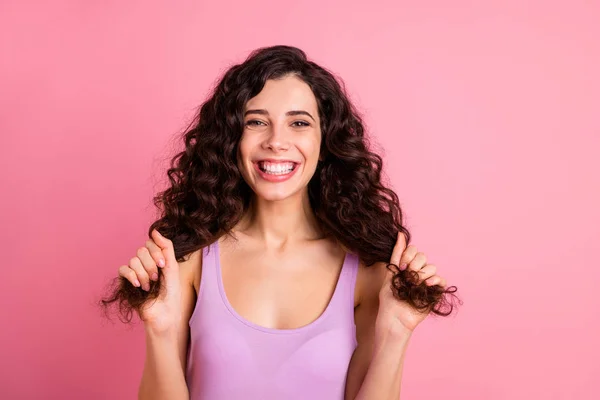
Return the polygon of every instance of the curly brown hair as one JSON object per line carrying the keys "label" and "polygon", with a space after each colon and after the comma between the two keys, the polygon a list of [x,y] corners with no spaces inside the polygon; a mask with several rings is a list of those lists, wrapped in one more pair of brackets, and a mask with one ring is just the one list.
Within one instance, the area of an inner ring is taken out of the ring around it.
{"label": "curly brown hair", "polygon": [[[181,262],[189,254],[212,243],[235,226],[249,207],[253,192],[243,178],[237,166],[237,152],[244,126],[243,110],[246,102],[260,92],[267,81],[294,75],[308,84],[316,98],[321,124],[322,139],[320,148],[321,160],[307,187],[310,203],[324,235],[335,239],[348,250],[358,255],[365,265],[370,266],[382,261],[395,273],[392,283],[394,295],[419,310],[428,310],[438,315],[447,316],[454,310],[457,288],[417,284],[418,274],[388,263],[399,232],[404,233],[408,245],[411,236],[405,225],[397,194],[382,183],[382,158],[370,150],[362,119],[347,95],[343,81],[324,68],[309,60],[304,52],[296,47],[278,45],[254,50],[243,63],[234,65],[226,71],[183,135],[185,149],[173,157],[167,173],[171,187],[155,195],[153,202],[160,211],[160,218],[150,225],[148,236],[155,229],[172,241],[176,258]],[[159,281],[152,281],[148,292],[131,285],[125,278],[116,277],[111,294],[100,302],[105,309],[116,303],[121,321],[130,322],[134,311],[138,312],[144,303],[158,296],[163,271],[159,268]]]}

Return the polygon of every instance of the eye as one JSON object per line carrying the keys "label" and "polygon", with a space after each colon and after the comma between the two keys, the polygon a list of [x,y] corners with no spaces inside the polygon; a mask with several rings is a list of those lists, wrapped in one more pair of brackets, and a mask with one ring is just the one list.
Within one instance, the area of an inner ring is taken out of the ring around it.
{"label": "eye", "polygon": [[265,124],[262,121],[258,120],[250,120],[246,122],[246,125],[251,126],[260,126],[260,124]]}
{"label": "eye", "polygon": [[294,126],[301,127],[305,127],[310,126],[310,123],[308,123],[304,121],[294,121],[292,125],[296,124],[300,124],[301,125],[296,125]]}

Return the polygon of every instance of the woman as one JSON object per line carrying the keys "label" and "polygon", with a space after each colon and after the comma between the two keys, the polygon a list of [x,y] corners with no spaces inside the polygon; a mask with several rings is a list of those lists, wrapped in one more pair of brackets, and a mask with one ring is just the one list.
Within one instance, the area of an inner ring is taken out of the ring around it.
{"label": "woman", "polygon": [[284,45],[255,50],[243,64],[233,66],[225,74],[185,135],[185,150],[175,156],[168,174],[172,186],[157,196],[154,203],[163,209],[162,217],[149,228],[150,238],[131,261],[119,269],[119,286],[103,305],[117,303],[127,322],[135,310],[144,322],[147,354],[139,394],[142,399],[399,399],[404,352],[414,329],[430,311],[443,316],[452,312],[455,287],[450,287],[416,247],[406,245],[411,236],[403,224],[397,195],[381,182],[382,158],[368,150],[362,122],[334,75],[306,58],[301,50]]}

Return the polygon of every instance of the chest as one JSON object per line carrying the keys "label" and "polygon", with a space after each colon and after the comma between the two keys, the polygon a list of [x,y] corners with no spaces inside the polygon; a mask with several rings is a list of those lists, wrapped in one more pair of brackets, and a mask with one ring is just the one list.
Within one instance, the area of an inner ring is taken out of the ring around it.
{"label": "chest", "polygon": [[338,286],[346,258],[345,252],[325,245],[291,249],[284,252],[269,252],[264,249],[241,245],[224,243],[219,246],[221,250],[217,253],[222,288],[228,303],[242,318],[261,326],[273,329],[294,329],[308,325],[319,318],[329,306]]}

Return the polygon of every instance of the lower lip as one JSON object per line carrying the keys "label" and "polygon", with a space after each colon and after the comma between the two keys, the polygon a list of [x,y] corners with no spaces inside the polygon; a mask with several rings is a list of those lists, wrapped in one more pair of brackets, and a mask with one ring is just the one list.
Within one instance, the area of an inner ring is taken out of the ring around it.
{"label": "lower lip", "polygon": [[288,174],[280,174],[276,175],[267,173],[263,171],[259,168],[258,163],[253,163],[255,169],[258,173],[261,178],[267,181],[272,182],[281,182],[290,179],[295,173],[299,168],[298,168],[300,164],[296,163],[295,162],[294,167]]}

